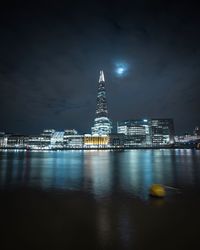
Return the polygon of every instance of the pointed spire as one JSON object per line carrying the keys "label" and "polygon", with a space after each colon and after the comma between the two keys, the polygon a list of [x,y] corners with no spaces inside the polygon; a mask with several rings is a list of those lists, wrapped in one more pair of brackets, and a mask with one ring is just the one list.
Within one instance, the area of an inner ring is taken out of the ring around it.
{"label": "pointed spire", "polygon": [[105,82],[105,80],[103,70],[101,71],[100,72],[99,82],[103,82],[101,81]]}

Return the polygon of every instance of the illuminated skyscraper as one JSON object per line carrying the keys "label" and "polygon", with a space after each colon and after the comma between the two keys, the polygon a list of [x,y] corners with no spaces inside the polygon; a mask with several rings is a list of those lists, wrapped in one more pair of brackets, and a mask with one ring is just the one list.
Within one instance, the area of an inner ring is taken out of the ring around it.
{"label": "illuminated skyscraper", "polygon": [[112,127],[111,122],[108,117],[108,113],[106,97],[105,84],[105,80],[103,71],[100,71],[99,83],[98,87],[97,100],[96,110],[96,114],[94,122],[94,126],[90,129],[93,131],[91,131],[93,135],[107,135],[111,133],[111,131]]}

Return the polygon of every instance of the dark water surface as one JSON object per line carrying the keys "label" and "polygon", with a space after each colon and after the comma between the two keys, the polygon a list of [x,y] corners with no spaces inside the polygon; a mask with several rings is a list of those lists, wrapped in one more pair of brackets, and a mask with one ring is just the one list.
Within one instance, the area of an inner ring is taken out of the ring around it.
{"label": "dark water surface", "polygon": [[[200,213],[200,151],[181,149],[177,150],[137,150],[115,151],[65,151],[43,152],[17,151],[0,151],[0,214],[1,236],[0,245],[1,249],[131,249],[192,249],[199,243]],[[154,199],[148,196],[148,190],[152,183],[160,183],[168,186],[166,198],[162,200]]]}

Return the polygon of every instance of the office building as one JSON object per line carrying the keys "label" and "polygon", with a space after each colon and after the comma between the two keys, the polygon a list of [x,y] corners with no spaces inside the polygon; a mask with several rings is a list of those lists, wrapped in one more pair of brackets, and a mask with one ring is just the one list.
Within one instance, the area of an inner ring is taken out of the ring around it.
{"label": "office building", "polygon": [[151,135],[150,124],[151,124],[150,120],[144,119],[141,120],[129,120],[117,122],[117,133],[126,135],[125,136],[124,139],[124,146],[151,146]]}
{"label": "office building", "polygon": [[152,146],[156,146],[165,145],[174,144],[174,128],[173,119],[152,119],[151,122],[151,126],[152,142]]}
{"label": "office building", "polygon": [[139,120],[130,120],[117,122],[117,132],[125,135],[124,140],[124,146],[129,147],[152,147],[150,146],[156,147],[168,145],[172,145],[174,142],[174,131],[173,120],[171,119],[141,119]]}

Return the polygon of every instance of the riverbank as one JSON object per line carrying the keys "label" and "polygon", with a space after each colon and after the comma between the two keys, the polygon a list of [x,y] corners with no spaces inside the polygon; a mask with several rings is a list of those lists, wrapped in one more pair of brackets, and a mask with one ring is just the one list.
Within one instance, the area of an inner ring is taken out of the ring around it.
{"label": "riverbank", "polygon": [[4,249],[59,249],[107,249],[111,250],[122,249],[183,249],[194,249],[199,242],[198,235],[198,231],[200,224],[199,212],[200,210],[200,204],[199,193],[194,193],[193,190],[185,191],[180,194],[174,194],[164,199],[155,199],[151,198],[145,201],[131,197],[124,193],[118,193],[114,194],[108,199],[96,200],[91,196],[81,192],[52,190],[44,191],[40,189],[22,188],[5,189],[0,191],[1,248]]}
{"label": "riverbank", "polygon": [[33,151],[60,151],[77,150],[84,150],[88,151],[93,150],[125,150],[132,149],[136,150],[147,149],[195,149],[195,147],[177,146],[164,146],[146,147],[134,147],[128,146],[130,147],[69,147],[71,148],[67,147],[47,148],[36,148],[18,147],[0,147],[0,151],[7,150],[16,150]]}

